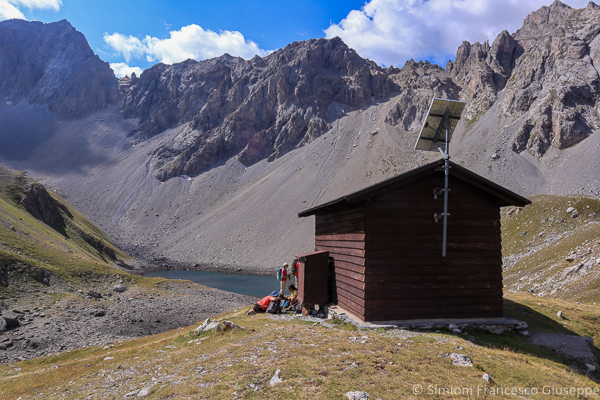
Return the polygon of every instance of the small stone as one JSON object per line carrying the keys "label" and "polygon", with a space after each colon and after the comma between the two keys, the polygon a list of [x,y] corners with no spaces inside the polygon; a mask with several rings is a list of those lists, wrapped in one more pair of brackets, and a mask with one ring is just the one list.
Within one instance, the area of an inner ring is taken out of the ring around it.
{"label": "small stone", "polygon": [[454,324],[449,324],[448,328],[451,330],[458,328],[458,326]]}
{"label": "small stone", "polygon": [[216,329],[219,325],[220,324],[216,321],[211,321],[208,317],[205,321],[196,328],[195,333],[197,334],[204,331],[208,331],[214,329]]}
{"label": "small stone", "polygon": [[595,372],[597,369],[596,365],[590,364],[585,364],[586,367],[589,372]]}
{"label": "small stone", "polygon": [[16,319],[4,317],[0,317],[0,319],[4,319],[4,320],[6,324],[5,330],[8,330],[18,328],[21,326],[20,322]]}
{"label": "small stone", "polygon": [[145,387],[141,389],[140,389],[138,393],[137,392],[137,397],[144,397],[149,395],[151,390],[151,387]]}
{"label": "small stone", "polygon": [[115,285],[113,289],[116,292],[121,293],[125,291],[127,289],[125,285]]}
{"label": "small stone", "polygon": [[453,333],[456,333],[459,334],[463,332],[461,330],[457,328],[458,329],[453,329]]}
{"label": "small stone", "polygon": [[557,317],[559,318],[563,318],[563,314],[562,311],[558,311],[557,313]]}
{"label": "small stone", "polygon": [[271,387],[279,383],[282,383],[282,379],[279,377],[279,373],[282,371],[279,369],[277,369],[273,377],[270,379],[269,384]]}
{"label": "small stone", "polygon": [[465,367],[473,367],[473,364],[471,360],[467,355],[455,353],[451,353],[450,356],[453,365],[455,365]]}
{"label": "small stone", "polygon": [[575,211],[577,210],[573,207],[568,207],[566,211],[568,213],[573,213],[571,212]]}
{"label": "small stone", "polygon": [[517,330],[527,330],[528,328],[528,324],[526,322],[522,321],[514,328]]}
{"label": "small stone", "polygon": [[364,392],[357,391],[353,391],[351,392],[347,392],[345,395],[347,400],[368,400],[370,397],[368,393]]}
{"label": "small stone", "polygon": [[94,313],[94,317],[102,317],[106,315],[106,312],[103,310],[99,310]]}
{"label": "small stone", "polygon": [[488,383],[492,382],[491,381],[491,379],[489,375],[489,374],[485,373],[482,377],[482,379]]}

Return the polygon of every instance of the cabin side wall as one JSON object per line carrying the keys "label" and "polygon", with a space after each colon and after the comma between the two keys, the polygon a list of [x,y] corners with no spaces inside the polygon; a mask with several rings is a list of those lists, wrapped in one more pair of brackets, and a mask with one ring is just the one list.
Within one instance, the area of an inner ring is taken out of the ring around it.
{"label": "cabin side wall", "polygon": [[334,262],[329,272],[329,301],[337,304],[342,308],[364,320],[365,299],[365,209],[361,204],[354,207],[340,207],[324,215],[316,215],[315,251],[328,251]]}
{"label": "cabin side wall", "polygon": [[374,198],[366,208],[366,235],[365,294],[366,306],[364,316],[366,321],[385,321],[430,318],[486,318],[502,316],[502,265],[499,206],[495,205],[495,199],[484,192],[450,176],[449,211],[447,234],[447,257],[442,256],[443,219],[435,222],[434,213],[443,214],[443,193],[434,200],[433,189],[444,187],[443,171],[431,175]]}

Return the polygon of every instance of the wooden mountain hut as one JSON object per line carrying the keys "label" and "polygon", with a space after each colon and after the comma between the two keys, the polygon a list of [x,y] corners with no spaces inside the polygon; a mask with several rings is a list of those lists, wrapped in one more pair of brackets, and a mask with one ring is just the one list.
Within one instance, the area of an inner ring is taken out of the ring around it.
{"label": "wooden mountain hut", "polygon": [[500,216],[500,208],[507,205],[524,206],[530,201],[450,161],[450,174],[446,256],[442,257],[443,217],[443,196],[438,189],[444,188],[444,160],[440,160],[299,213],[299,217],[316,216],[315,251],[329,251],[330,261],[328,300],[364,321],[398,321],[415,319],[488,318],[502,317],[502,266]]}

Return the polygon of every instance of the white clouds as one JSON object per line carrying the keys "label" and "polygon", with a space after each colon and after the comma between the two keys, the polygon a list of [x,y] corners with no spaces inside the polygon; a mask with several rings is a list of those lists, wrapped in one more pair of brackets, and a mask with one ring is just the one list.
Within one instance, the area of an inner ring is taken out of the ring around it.
{"label": "white clouds", "polygon": [[104,35],[105,42],[129,62],[133,59],[144,57],[150,62],[159,61],[167,64],[171,64],[183,61],[187,59],[206,59],[220,56],[226,53],[248,59],[255,55],[264,56],[269,54],[260,48],[255,42],[245,39],[241,33],[236,31],[224,31],[216,32],[205,30],[197,25],[193,24],[181,28],[179,31],[171,31],[169,38],[163,39],[147,36],[141,40],[133,36],[127,36],[117,33]]}
{"label": "white clouds", "polygon": [[15,19],[25,19],[25,17],[18,8],[8,2],[4,0],[0,0],[0,20]]}
{"label": "white clouds", "polygon": [[29,9],[47,9],[57,11],[59,10],[62,4],[62,0],[0,0],[0,20],[13,19],[13,18],[20,19],[26,19],[24,15],[20,10],[20,8],[25,7]]}
{"label": "white clouds", "polygon": [[138,58],[144,54],[146,50],[146,46],[137,38],[132,36],[127,37],[119,33],[115,33],[111,35],[105,33],[103,37],[105,42],[111,47],[118,53],[122,55],[129,64],[132,58]]}
{"label": "white clouds", "polygon": [[126,63],[111,63],[110,65],[111,69],[115,72],[116,77],[120,78],[126,76],[131,76],[133,72],[134,73],[139,77],[143,71],[141,68],[137,67],[132,67],[130,66]]}
{"label": "white clouds", "polygon": [[59,10],[62,4],[62,0],[7,0],[12,4],[24,6],[30,9],[48,9],[52,10],[57,11]]}
{"label": "white clouds", "polygon": [[[360,10],[351,11],[344,20],[329,27],[325,32],[327,38],[338,36],[361,55],[387,66],[392,65],[401,66],[409,59],[431,59],[443,65],[449,59],[453,59],[457,48],[465,40],[472,42],[489,40],[490,44],[500,32],[505,29],[512,33],[518,29],[527,15],[545,5],[550,5],[553,0],[372,0]],[[565,0],[568,4],[575,8],[584,8],[589,0]]]}

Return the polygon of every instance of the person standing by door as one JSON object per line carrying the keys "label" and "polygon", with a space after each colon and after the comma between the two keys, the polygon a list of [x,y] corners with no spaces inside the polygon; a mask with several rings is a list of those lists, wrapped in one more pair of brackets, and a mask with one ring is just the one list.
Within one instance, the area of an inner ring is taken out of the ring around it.
{"label": "person standing by door", "polygon": [[277,273],[277,279],[279,280],[280,284],[280,294],[284,296],[287,280],[287,276],[288,276],[287,272],[287,268],[289,265],[288,263],[284,263],[282,267],[278,268]]}

